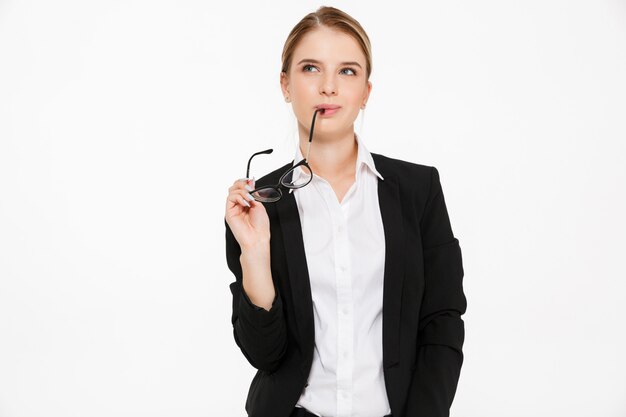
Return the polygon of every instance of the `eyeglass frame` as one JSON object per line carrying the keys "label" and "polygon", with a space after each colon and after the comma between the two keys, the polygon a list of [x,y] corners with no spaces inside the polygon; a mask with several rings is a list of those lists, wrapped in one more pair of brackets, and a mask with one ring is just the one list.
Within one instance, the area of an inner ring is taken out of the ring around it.
{"label": "eyeglass frame", "polygon": [[[319,108],[314,111],[309,137],[306,155],[302,160],[285,171],[281,176],[277,184],[275,185],[265,185],[250,191],[249,192],[256,201],[261,202],[271,203],[279,201],[283,195],[281,188],[290,189],[299,189],[309,184],[313,178],[313,172],[308,163],[308,159],[313,135],[315,121],[318,111],[324,113],[324,109]],[[283,183],[283,179],[289,174],[295,172],[295,169],[301,166],[305,166],[311,173],[309,180],[304,184],[296,186],[289,186]],[[260,199],[254,196],[254,193],[262,190],[266,190],[268,189],[273,189],[278,193],[278,197],[274,200]],[[247,165],[246,178],[250,178],[250,165],[253,158],[258,155],[263,154],[271,154],[274,149],[267,149],[267,150],[254,153],[249,159]]]}

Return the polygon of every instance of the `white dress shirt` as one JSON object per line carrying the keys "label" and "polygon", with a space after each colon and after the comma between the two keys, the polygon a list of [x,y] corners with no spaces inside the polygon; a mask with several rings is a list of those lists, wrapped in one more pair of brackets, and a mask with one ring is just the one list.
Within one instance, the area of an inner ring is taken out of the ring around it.
{"label": "white dress shirt", "polygon": [[[385,252],[384,232],[378,198],[378,178],[384,180],[376,168],[372,157],[359,136],[355,134],[358,147],[355,181],[340,203],[330,184],[314,173],[311,183],[300,189],[292,190],[298,207],[310,280],[314,314],[315,336],[314,356],[308,382],[296,405],[322,417],[381,417],[391,413],[384,382],[382,348],[382,317]],[[298,145],[294,165],[303,158]],[[314,142],[310,153],[315,154]],[[302,174],[298,169],[294,175]]]}

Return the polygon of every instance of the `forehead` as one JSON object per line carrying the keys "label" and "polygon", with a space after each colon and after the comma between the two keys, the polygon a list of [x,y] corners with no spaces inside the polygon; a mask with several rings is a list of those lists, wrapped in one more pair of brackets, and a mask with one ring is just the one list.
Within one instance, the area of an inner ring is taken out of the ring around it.
{"label": "forehead", "polygon": [[303,36],[294,51],[294,64],[305,58],[316,59],[324,62],[331,63],[343,61],[356,61],[365,66],[365,56],[361,48],[355,39],[351,36],[340,31],[322,26],[311,31]]}

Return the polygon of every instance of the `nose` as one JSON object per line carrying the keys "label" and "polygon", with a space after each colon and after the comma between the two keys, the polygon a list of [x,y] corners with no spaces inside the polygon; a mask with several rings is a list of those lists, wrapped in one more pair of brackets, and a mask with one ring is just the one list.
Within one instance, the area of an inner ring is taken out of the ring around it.
{"label": "nose", "polygon": [[331,95],[337,95],[337,85],[334,74],[328,72],[322,79],[320,86],[320,94]]}

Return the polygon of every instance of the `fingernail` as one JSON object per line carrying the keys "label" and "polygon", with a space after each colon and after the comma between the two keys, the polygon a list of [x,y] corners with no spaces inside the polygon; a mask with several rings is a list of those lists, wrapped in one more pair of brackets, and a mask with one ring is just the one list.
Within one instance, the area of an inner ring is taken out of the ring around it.
{"label": "fingernail", "polygon": [[253,188],[249,185],[246,184],[245,187],[245,189],[249,191],[253,191]]}
{"label": "fingernail", "polygon": [[250,203],[249,202],[244,200],[244,204],[249,207],[251,207]]}
{"label": "fingernail", "polygon": [[251,201],[254,201],[254,197],[249,193],[247,193],[246,196],[247,199]]}
{"label": "fingernail", "polygon": [[238,179],[238,181],[247,181],[251,179],[249,178],[242,178]]}

